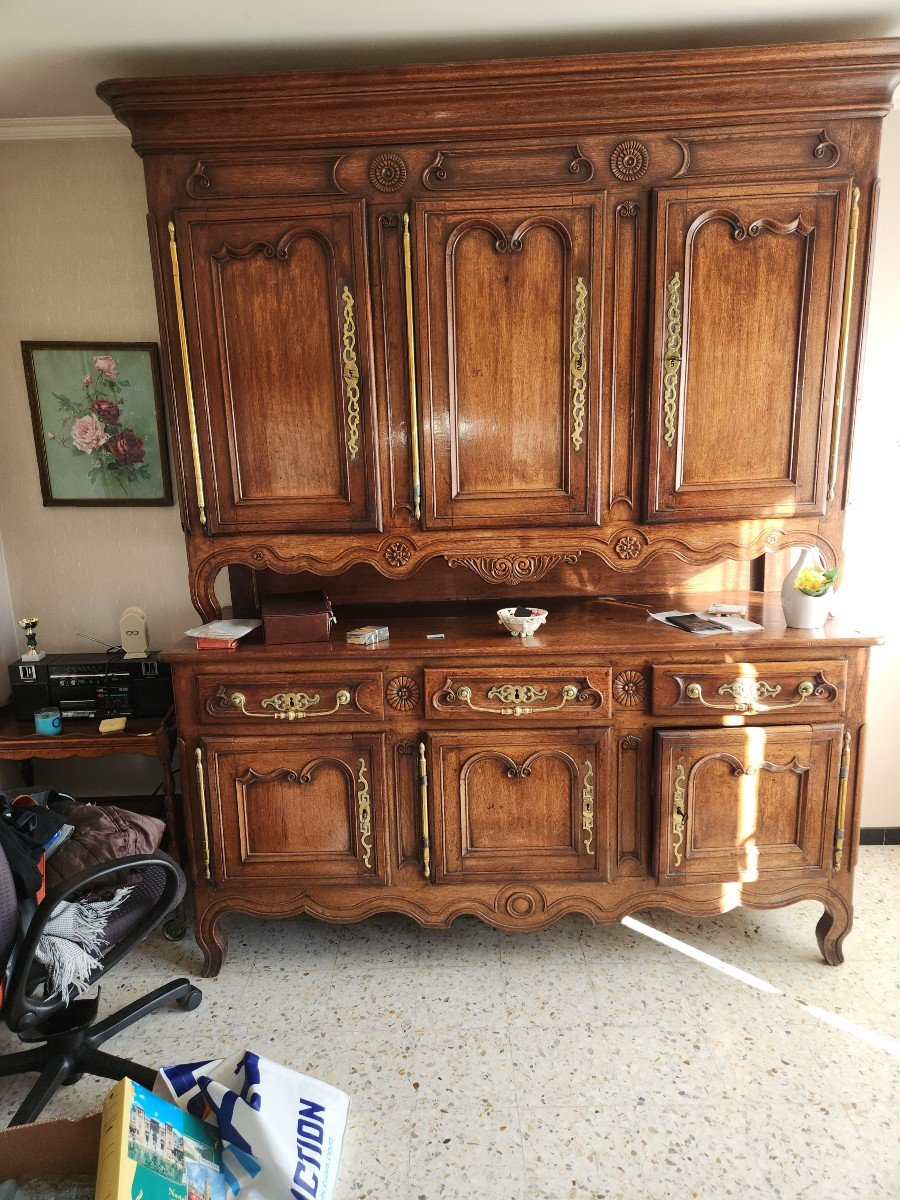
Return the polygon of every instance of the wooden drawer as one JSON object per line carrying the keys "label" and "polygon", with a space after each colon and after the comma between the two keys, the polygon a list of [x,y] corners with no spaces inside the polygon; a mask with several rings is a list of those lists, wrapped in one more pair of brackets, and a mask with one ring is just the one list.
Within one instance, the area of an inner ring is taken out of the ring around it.
{"label": "wooden drawer", "polygon": [[291,722],[294,730],[297,722],[316,724],[329,722],[339,724],[358,723],[360,719],[381,720],[383,716],[383,676],[379,670],[348,670],[342,671],[321,670],[263,674],[250,678],[234,677],[220,673],[199,676],[197,682],[201,724],[253,727],[260,730],[267,724]]}
{"label": "wooden drawer", "polygon": [[713,716],[726,713],[747,715],[762,714],[774,716],[785,710],[796,720],[810,713],[838,716],[843,712],[846,699],[847,663],[843,660],[826,662],[772,662],[717,664],[669,664],[652,667],[652,712],[659,716]]}
{"label": "wooden drawer", "polygon": [[476,721],[483,725],[487,715],[511,724],[537,722],[546,716],[556,724],[589,724],[611,720],[611,677],[609,668],[590,669],[541,668],[533,669],[510,667],[470,670],[451,674],[445,669],[425,669],[425,717],[457,721]]}
{"label": "wooden drawer", "polygon": [[821,725],[657,730],[656,737],[657,877],[660,883],[749,883],[782,875],[823,875],[830,871],[835,841],[835,820],[843,726],[836,724]]}

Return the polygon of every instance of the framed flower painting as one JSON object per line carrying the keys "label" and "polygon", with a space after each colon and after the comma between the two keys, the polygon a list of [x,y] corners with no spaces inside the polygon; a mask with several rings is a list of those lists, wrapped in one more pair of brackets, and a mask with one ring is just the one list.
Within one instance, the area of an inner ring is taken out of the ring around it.
{"label": "framed flower painting", "polygon": [[169,505],[172,501],[165,423],[162,406],[158,349],[154,343],[22,342],[22,350],[44,505],[120,506]]}

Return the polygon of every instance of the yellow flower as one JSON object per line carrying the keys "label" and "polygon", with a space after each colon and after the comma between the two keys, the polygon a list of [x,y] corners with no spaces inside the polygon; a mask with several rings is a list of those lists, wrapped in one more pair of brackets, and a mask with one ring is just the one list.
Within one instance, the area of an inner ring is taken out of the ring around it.
{"label": "yellow flower", "polygon": [[816,592],[822,589],[828,581],[824,573],[818,569],[813,567],[805,567],[794,580],[794,587],[809,592]]}

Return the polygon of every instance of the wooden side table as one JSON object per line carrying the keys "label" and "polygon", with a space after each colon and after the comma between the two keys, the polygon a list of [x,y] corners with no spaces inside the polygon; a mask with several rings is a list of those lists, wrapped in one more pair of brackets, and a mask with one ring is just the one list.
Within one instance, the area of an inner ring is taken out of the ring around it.
{"label": "wooden side table", "polygon": [[[100,734],[97,720],[65,721],[60,735],[37,735],[31,722],[18,721],[10,707],[0,708],[0,760],[21,761],[26,782],[30,785],[34,779],[32,764],[33,759],[95,758],[116,755],[138,755],[157,759],[161,763],[164,809],[170,854],[180,865],[180,831],[176,814],[174,778],[172,764],[176,742],[175,709],[171,707],[164,717],[129,717],[125,730],[120,733]],[[164,934],[172,940],[183,937],[186,929],[183,906],[181,905],[163,927]]]}

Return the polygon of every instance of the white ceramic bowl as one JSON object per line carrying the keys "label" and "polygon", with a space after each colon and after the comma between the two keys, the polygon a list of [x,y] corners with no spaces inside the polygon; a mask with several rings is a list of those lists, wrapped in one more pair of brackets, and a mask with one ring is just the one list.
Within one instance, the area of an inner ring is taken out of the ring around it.
{"label": "white ceramic bowl", "polygon": [[530,608],[528,616],[515,616],[516,607],[529,607],[524,605],[504,608],[499,610],[497,614],[502,625],[514,636],[524,637],[534,634],[539,627],[547,620],[548,614],[547,610],[536,608]]}

